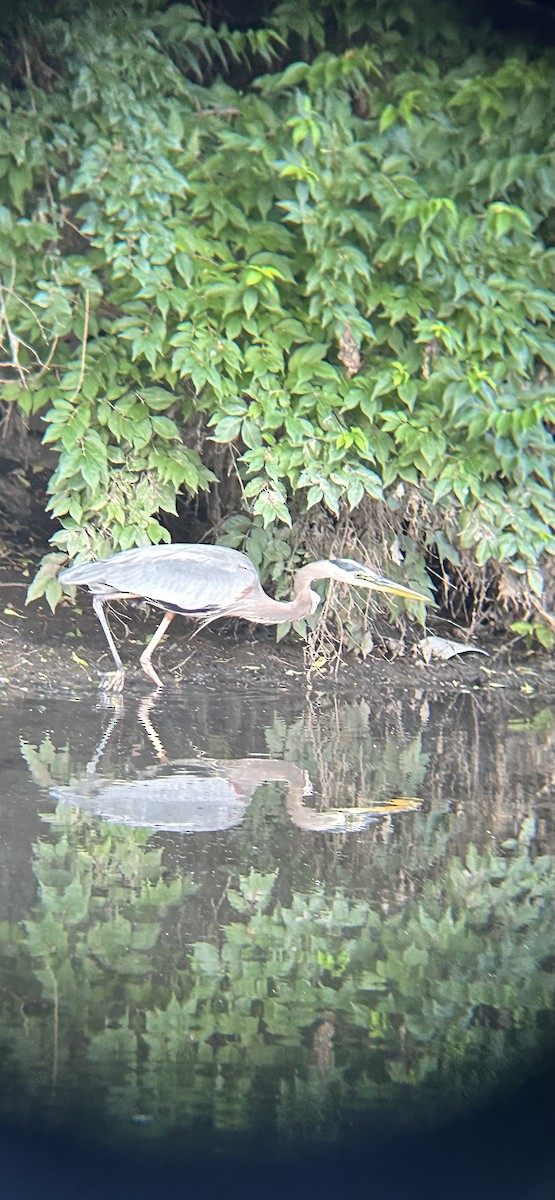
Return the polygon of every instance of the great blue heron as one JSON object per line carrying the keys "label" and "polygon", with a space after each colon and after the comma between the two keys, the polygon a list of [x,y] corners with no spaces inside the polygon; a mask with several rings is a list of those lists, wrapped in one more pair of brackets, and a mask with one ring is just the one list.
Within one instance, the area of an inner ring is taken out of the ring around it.
{"label": "great blue heron", "polygon": [[263,591],[256,568],[245,554],[227,547],[193,544],[174,544],[142,547],[118,553],[104,560],[79,564],[61,572],[59,578],[65,584],[87,585],[93,594],[93,607],[102,627],[117,668],[101,685],[106,691],[120,692],[123,688],[125,671],[104,611],[104,604],[113,599],[142,599],[166,613],[140,659],[141,667],[156,687],[163,686],[151,662],[151,657],[177,612],[191,617],[205,625],[220,617],[238,617],[262,624],[270,624],[298,620],[315,612],[321,598],[310,586],[314,580],[330,579],[427,603],[427,598],[415,590],[389,579],[378,570],[349,559],[341,558],[312,562],[297,571],[293,580],[294,598],[288,601],[274,600]]}

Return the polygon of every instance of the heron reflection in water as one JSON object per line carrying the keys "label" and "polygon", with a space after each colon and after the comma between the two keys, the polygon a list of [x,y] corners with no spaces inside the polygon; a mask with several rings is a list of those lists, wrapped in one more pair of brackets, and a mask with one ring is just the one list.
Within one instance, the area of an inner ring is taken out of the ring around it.
{"label": "heron reflection in water", "polygon": [[346,558],[337,558],[312,562],[296,571],[293,582],[294,598],[288,601],[276,600],[264,593],[256,567],[244,553],[225,547],[190,544],[175,544],[144,547],[118,553],[104,560],[78,564],[62,571],[58,577],[63,584],[87,586],[93,595],[93,607],[103,630],[116,666],[101,685],[106,691],[120,692],[124,686],[125,670],[104,610],[105,603],[115,599],[140,599],[164,611],[164,617],[140,658],[142,669],[157,688],[163,685],[151,662],[152,655],[176,614],[182,614],[200,622],[202,627],[221,617],[236,617],[267,625],[299,620],[314,613],[322,599],[311,587],[313,581],[330,579],[350,585],[428,603],[424,595],[383,575],[378,569]]}
{"label": "heron reflection in water", "polygon": [[187,834],[222,831],[240,824],[255,793],[262,784],[273,782],[286,784],[285,807],[291,821],[301,830],[323,833],[354,833],[366,829],[378,819],[419,810],[423,803],[415,798],[404,797],[351,807],[315,808],[307,802],[314,792],[308,772],[289,761],[258,756],[236,759],[203,758],[170,760],[150,717],[153,696],[143,699],[136,713],[155,751],[158,762],[142,771],[138,778],[112,778],[97,774],[97,768],[117,723],[123,715],[122,697],[111,697],[114,712],[83,776],[66,785],[55,784],[42,769],[39,777],[35,756],[23,742],[23,754],[38,783],[47,788],[53,799],[117,824],[153,830]]}

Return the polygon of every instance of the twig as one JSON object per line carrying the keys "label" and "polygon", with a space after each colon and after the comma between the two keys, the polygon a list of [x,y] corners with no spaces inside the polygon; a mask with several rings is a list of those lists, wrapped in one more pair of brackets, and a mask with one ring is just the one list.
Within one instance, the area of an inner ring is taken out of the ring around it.
{"label": "twig", "polygon": [[45,362],[36,376],[35,379],[40,379],[48,369],[53,358],[59,341],[59,338],[56,334],[47,358]]}
{"label": "twig", "polygon": [[1,363],[0,366],[4,366],[11,367],[17,371],[22,382],[26,383],[25,376],[18,357],[19,351],[19,342],[12,330],[9,322],[5,306],[3,288],[0,282],[0,327],[4,323],[11,352],[11,362]]}
{"label": "twig", "polygon": [[81,364],[80,373],[76,389],[69,399],[70,404],[74,401],[80,393],[84,378],[86,363],[86,352],[88,333],[90,306],[90,294],[87,290],[85,294],[85,314],[82,345]]}
{"label": "twig", "polygon": [[[60,212],[63,223],[77,233],[81,238],[89,243],[91,241],[76,224],[68,218],[67,214],[72,212],[66,205],[61,205]],[[52,203],[54,207],[54,200],[52,195]]]}
{"label": "twig", "polygon": [[37,111],[36,106],[35,99],[32,88],[33,86],[33,80],[29,56],[27,47],[25,43],[23,43],[23,53],[25,68],[25,72],[26,82],[29,94],[31,111],[35,116]]}

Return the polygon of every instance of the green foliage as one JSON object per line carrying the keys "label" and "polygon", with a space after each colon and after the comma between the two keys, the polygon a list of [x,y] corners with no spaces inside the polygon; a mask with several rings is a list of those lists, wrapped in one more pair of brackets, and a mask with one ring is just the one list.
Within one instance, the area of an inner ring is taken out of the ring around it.
{"label": "green foliage", "polygon": [[520,620],[512,623],[510,627],[512,631],[525,639],[526,643],[529,647],[534,647],[535,643],[539,643],[543,647],[548,650],[552,650],[555,646],[555,630],[552,625],[541,619],[531,619],[527,620]]}
{"label": "green foliage", "polygon": [[[217,461],[225,510],[236,504],[226,478],[238,479],[246,527],[283,534],[318,505],[336,519],[372,500],[394,528],[401,498],[420,490],[419,553],[460,562],[459,551],[479,565],[509,562],[528,588],[526,572],[555,549],[553,341],[553,82],[550,64],[514,49],[504,60],[445,20],[420,23],[405,5],[352,3],[339,18],[323,0],[305,14],[289,3],[279,4],[263,30],[241,33],[204,25],[195,9],[176,5],[161,13],[48,22],[22,87],[0,94],[5,113],[0,143],[0,262],[3,279],[0,318],[12,374],[3,400],[46,422],[45,439],[60,457],[51,482],[50,510],[63,528],[52,539],[58,550],[85,557],[168,537],[158,515],[174,511],[176,495],[210,487]],[[52,560],[32,591],[56,602]],[[56,46],[55,80],[47,91],[40,68]]]}

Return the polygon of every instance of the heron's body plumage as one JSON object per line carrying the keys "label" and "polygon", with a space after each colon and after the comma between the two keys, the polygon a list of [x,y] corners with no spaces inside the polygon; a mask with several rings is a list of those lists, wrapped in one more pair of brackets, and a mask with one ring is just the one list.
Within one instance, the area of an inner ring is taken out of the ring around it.
{"label": "heron's body plumage", "polygon": [[245,554],[227,547],[190,544],[175,544],[136,548],[116,554],[109,559],[80,564],[60,573],[60,581],[69,584],[87,585],[93,593],[109,599],[110,595],[144,599],[154,606],[177,613],[202,616],[212,613],[223,616],[228,606],[234,604],[254,586],[260,587],[259,576],[252,562]]}

